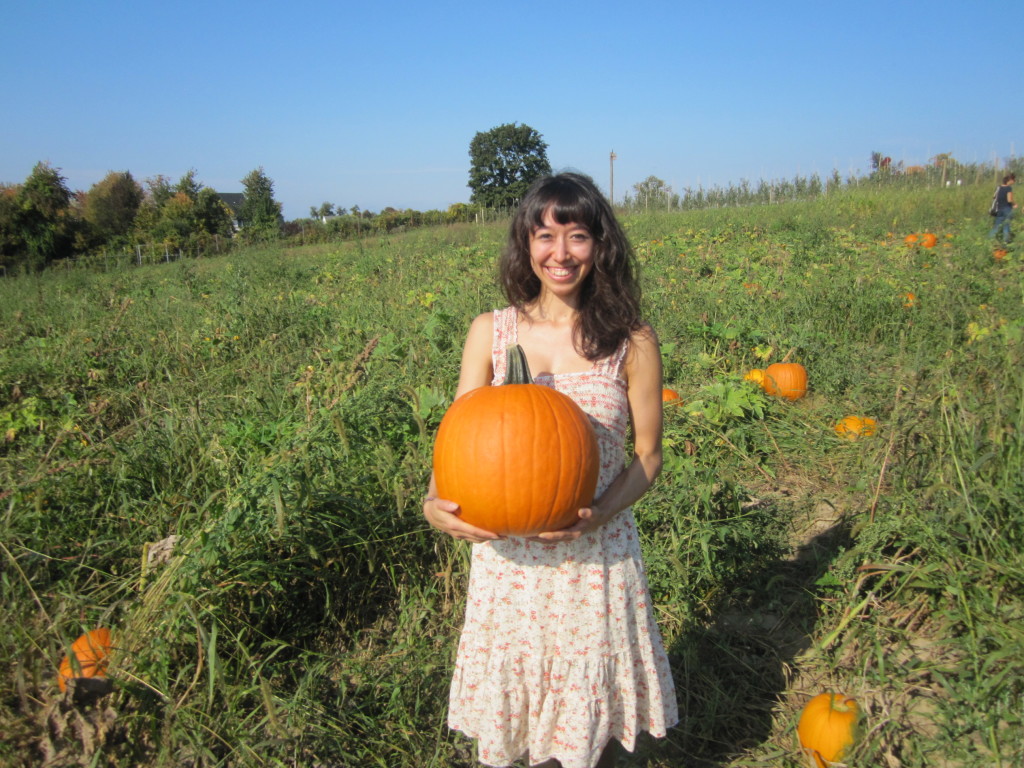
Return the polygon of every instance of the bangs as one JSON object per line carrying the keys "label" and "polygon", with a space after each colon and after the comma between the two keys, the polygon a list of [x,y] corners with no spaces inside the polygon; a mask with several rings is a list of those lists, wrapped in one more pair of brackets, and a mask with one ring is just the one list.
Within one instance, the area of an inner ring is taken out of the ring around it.
{"label": "bangs", "polygon": [[545,213],[550,212],[555,222],[563,225],[575,223],[583,225],[596,237],[600,238],[603,230],[601,211],[597,203],[581,186],[570,179],[560,178],[551,178],[527,204],[529,209],[524,212],[524,218],[529,224],[532,232],[542,227]]}

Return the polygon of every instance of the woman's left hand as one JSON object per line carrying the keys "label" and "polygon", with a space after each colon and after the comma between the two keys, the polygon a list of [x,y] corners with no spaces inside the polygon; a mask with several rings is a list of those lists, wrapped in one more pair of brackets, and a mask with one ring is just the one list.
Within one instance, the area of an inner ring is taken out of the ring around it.
{"label": "woman's left hand", "polygon": [[584,534],[596,530],[609,521],[613,515],[606,513],[596,505],[590,506],[592,507],[580,509],[578,513],[579,520],[571,526],[560,530],[540,533],[528,538],[539,541],[550,543],[569,541],[573,541],[579,538]]}

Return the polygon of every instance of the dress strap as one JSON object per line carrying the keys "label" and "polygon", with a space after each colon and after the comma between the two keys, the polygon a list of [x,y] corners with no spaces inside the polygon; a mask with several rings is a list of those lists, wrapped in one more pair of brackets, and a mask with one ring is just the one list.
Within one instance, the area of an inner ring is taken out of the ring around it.
{"label": "dress strap", "polygon": [[625,358],[629,348],[630,339],[628,338],[622,342],[617,350],[611,355],[595,363],[595,369],[613,378],[624,379],[623,370]]}
{"label": "dress strap", "polygon": [[494,330],[492,348],[492,364],[494,375],[494,381],[504,381],[506,365],[506,349],[508,345],[517,343],[518,339],[517,328],[517,310],[513,307],[494,310],[493,315]]}

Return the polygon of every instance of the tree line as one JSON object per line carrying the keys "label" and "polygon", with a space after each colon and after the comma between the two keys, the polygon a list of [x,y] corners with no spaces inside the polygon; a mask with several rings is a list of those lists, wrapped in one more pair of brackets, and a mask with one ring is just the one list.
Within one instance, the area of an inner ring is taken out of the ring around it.
{"label": "tree line", "polygon": [[948,153],[937,155],[926,165],[905,166],[878,152],[871,152],[871,172],[866,176],[849,175],[844,179],[837,169],[823,179],[818,173],[807,176],[798,175],[791,179],[761,180],[754,184],[745,179],[725,186],[686,187],[679,193],[663,180],[653,175],[634,185],[625,195],[620,207],[630,210],[688,210],[770,204],[815,199],[847,187],[870,185],[908,187],[921,187],[974,185],[989,182],[996,184],[1004,173],[1024,171],[1024,161],[1013,157],[1001,163],[960,163]]}
{"label": "tree line", "polygon": [[273,183],[259,167],[240,180],[245,192],[233,208],[216,191],[200,183],[192,169],[175,182],[162,174],[139,183],[129,171],[111,172],[85,192],[72,192],[58,169],[40,161],[22,184],[0,184],[0,264],[5,272],[39,270],[59,260],[104,251],[158,246],[167,251],[192,254],[208,250],[215,241],[229,243],[236,239],[249,243],[280,237],[283,222],[280,203],[273,199]]}
{"label": "tree line", "polygon": [[[110,173],[86,192],[71,192],[59,170],[40,162],[22,184],[0,184],[0,269],[4,274],[41,269],[59,260],[110,252],[137,253],[141,263],[142,252],[197,255],[215,249],[218,253],[234,245],[285,239],[302,244],[388,233],[413,227],[494,220],[509,215],[535,178],[552,172],[542,135],[530,126],[512,123],[477,133],[469,145],[471,203],[455,203],[443,211],[385,208],[379,213],[327,202],[309,208],[310,217],[284,222],[281,204],[274,199],[273,183],[260,166],[242,179],[242,195],[220,194],[199,182],[193,169],[175,183],[161,174],[140,184],[128,171]],[[1004,164],[963,164],[947,153],[936,155],[927,165],[907,167],[878,151],[870,153],[871,174],[842,178],[836,169],[825,179],[816,174],[753,184],[745,179],[734,185],[675,189],[653,174],[632,187],[618,207],[628,210],[680,210],[778,203],[816,198],[848,186],[865,184],[943,186],[980,183],[1006,172],[1024,170],[1014,157]]]}
{"label": "tree line", "polygon": [[141,264],[144,250],[151,260],[158,254],[197,255],[214,249],[219,253],[237,243],[249,244],[285,238],[306,243],[392,232],[417,226],[485,221],[508,214],[535,178],[552,171],[546,155],[547,145],[537,130],[525,125],[507,124],[476,134],[469,148],[471,203],[455,203],[444,211],[399,210],[388,206],[378,214],[355,207],[347,208],[328,202],[310,208],[310,218],[284,222],[281,205],[273,197],[273,182],[260,167],[242,179],[243,194],[220,193],[200,183],[193,169],[175,182],[162,174],[139,183],[129,171],[111,172],[87,191],[71,191],[59,169],[40,161],[22,184],[0,184],[0,268],[3,274],[41,269],[59,261],[101,255],[137,253]]}

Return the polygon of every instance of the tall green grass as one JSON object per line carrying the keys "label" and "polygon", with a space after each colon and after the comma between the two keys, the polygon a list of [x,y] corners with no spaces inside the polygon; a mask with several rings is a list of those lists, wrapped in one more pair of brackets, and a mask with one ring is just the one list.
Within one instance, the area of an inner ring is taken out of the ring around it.
{"label": "tall green grass", "polygon": [[[108,273],[62,271],[0,281],[0,587],[8,629],[0,643],[2,764],[112,765],[272,766],[299,765],[457,766],[473,764],[471,746],[445,729],[446,696],[467,568],[467,549],[430,532],[420,515],[434,432],[454,389],[462,340],[472,316],[500,304],[493,277],[504,226],[425,229],[391,237],[296,249],[268,249]],[[667,382],[685,401],[666,410],[666,471],[636,509],[657,610],[673,663],[684,719],[663,742],[644,741],[629,765],[798,766],[794,719],[809,694],[839,687],[863,702],[867,734],[852,762],[859,765],[1015,765],[1021,762],[1022,474],[1022,271],[1018,255],[996,262],[987,239],[986,189],[958,188],[927,191],[849,190],[814,203],[638,216],[625,221],[641,262],[647,314],[660,335]],[[101,623],[115,632],[114,693],[90,705],[72,706],[55,689],[55,667],[74,636]],[[793,404],[769,398],[742,379],[747,370],[788,357],[808,367],[811,393]],[[851,443],[836,436],[831,426],[850,412],[878,419],[878,434]],[[179,536],[170,561],[149,563],[146,544]],[[906,248],[903,236],[928,229],[940,237],[936,249]]]}

